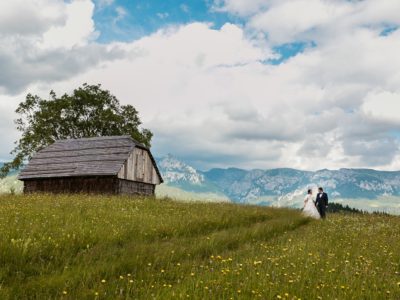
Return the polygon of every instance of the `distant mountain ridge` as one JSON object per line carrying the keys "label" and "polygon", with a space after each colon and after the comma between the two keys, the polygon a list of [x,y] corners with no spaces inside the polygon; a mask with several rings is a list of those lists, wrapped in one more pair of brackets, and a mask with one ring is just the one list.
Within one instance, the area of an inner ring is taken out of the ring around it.
{"label": "distant mountain ridge", "polygon": [[[183,200],[219,201],[223,202],[230,201],[237,203],[274,206],[301,207],[307,189],[323,186],[328,193],[331,201],[340,203],[364,210],[375,210],[400,213],[400,171],[380,171],[369,169],[350,169],[307,171],[285,168],[266,170],[257,169],[251,170],[245,170],[237,168],[215,168],[208,171],[200,171],[171,155],[157,159],[159,168],[166,183],[157,187],[156,192],[159,197],[168,196]],[[19,192],[22,188],[22,183],[16,179],[16,172],[12,172],[8,177],[0,181],[0,192],[9,192],[11,188]]]}
{"label": "distant mountain ridge", "polygon": [[158,161],[158,165],[161,170],[163,170],[163,176],[165,181],[172,182],[189,182],[195,184],[199,184],[204,182],[204,176],[197,171],[192,167],[178,160],[170,154],[164,158]]}
{"label": "distant mountain ridge", "polygon": [[[362,169],[321,170],[314,172],[291,169],[251,170],[250,171],[226,169],[227,170],[213,169],[204,173],[205,177],[213,181],[228,194],[232,199],[240,201],[257,197],[274,195],[281,196],[294,192],[301,188],[302,192],[309,187],[323,186],[333,196],[339,196],[342,198],[367,198],[371,199],[381,196],[387,195],[400,196],[400,172],[386,172]],[[233,179],[231,173],[236,175]]]}
{"label": "distant mountain ridge", "polygon": [[400,171],[380,171],[369,169],[350,169],[305,171],[287,168],[264,170],[259,169],[247,170],[236,168],[217,168],[206,171],[200,171],[179,160],[171,155],[158,159],[159,167],[167,185],[177,187],[189,192],[212,192],[224,195],[236,203],[253,203],[257,204],[300,207],[307,189],[323,186],[332,199],[343,201],[347,199],[354,201],[358,199],[369,200],[376,200],[382,197],[400,197]]}

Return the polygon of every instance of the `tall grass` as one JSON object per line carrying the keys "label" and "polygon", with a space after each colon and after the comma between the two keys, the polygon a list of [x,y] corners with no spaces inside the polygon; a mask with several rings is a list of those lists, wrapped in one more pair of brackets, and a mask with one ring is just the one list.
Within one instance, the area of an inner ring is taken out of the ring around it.
{"label": "tall grass", "polygon": [[174,298],[207,299],[237,299],[241,298],[280,299],[367,299],[400,298],[400,247],[399,243],[400,221],[398,217],[330,215],[327,221],[312,221],[301,216],[299,212],[290,210],[228,204],[202,203],[187,203],[141,198],[88,196],[12,195],[0,197],[0,299],[167,299]]}

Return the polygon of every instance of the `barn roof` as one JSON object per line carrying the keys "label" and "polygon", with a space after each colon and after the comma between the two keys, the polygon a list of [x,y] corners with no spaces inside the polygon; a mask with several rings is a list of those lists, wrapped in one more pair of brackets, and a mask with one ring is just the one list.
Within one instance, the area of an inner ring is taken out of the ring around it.
{"label": "barn roof", "polygon": [[109,136],[105,137],[100,137],[59,140],[36,153],[25,168],[20,173],[18,178],[22,180],[39,178],[62,177],[93,176],[105,176],[116,175],[129,156],[130,152],[136,147],[146,150],[149,154],[161,182],[163,181],[154,158],[149,149],[131,138],[130,136]]}

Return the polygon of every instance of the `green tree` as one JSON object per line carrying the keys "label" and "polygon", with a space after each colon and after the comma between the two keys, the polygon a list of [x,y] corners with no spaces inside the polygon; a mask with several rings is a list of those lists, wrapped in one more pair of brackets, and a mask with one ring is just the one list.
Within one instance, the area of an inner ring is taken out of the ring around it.
{"label": "green tree", "polygon": [[102,89],[100,85],[84,85],[74,90],[71,95],[65,94],[59,98],[54,91],[50,91],[50,99],[46,100],[36,95],[28,94],[24,102],[20,103],[15,112],[20,116],[15,121],[18,130],[22,133],[20,139],[15,142],[16,146],[10,154],[16,155],[12,161],[4,164],[0,171],[0,178],[5,176],[12,170],[18,170],[26,160],[30,159],[34,153],[60,139],[120,135],[128,135],[137,141],[149,147],[153,133],[149,130],[140,128],[141,122],[138,115],[138,111],[131,105],[120,105],[118,99],[107,90]]}

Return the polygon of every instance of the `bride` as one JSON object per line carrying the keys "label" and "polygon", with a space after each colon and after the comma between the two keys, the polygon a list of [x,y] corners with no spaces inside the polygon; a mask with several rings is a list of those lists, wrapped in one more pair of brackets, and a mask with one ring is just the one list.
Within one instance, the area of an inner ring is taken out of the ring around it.
{"label": "bride", "polygon": [[314,203],[312,195],[312,189],[308,189],[307,195],[304,200],[303,214],[309,217],[311,217],[316,219],[320,219],[320,215]]}

